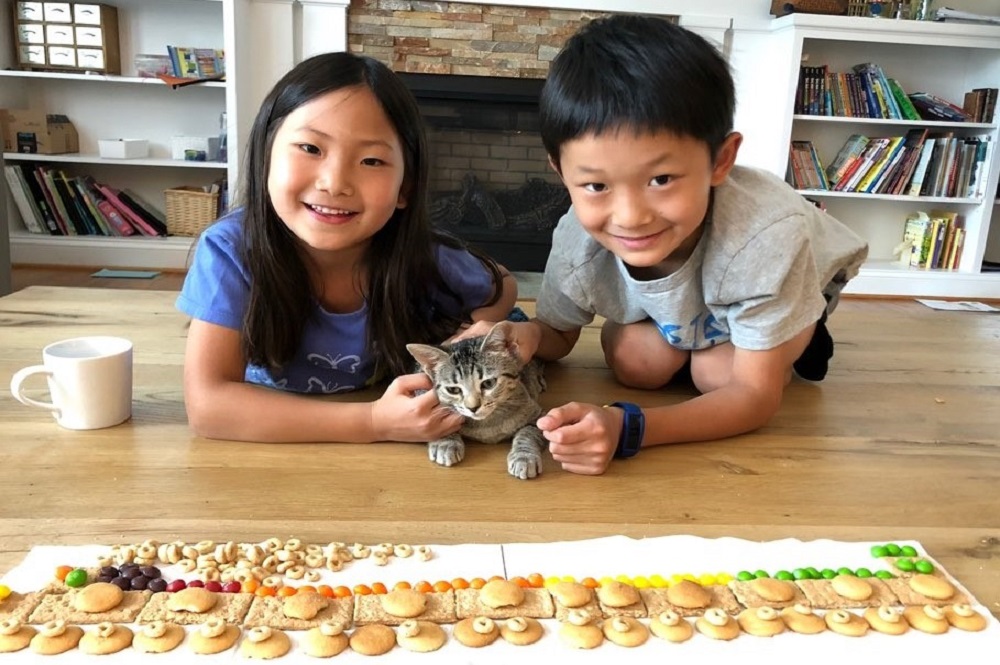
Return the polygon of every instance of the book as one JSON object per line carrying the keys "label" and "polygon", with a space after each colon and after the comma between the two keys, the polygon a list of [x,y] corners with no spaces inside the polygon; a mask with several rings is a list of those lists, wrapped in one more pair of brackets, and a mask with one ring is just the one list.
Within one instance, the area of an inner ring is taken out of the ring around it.
{"label": "book", "polygon": [[125,218],[141,234],[147,236],[155,236],[159,235],[155,229],[151,227],[148,223],[119,198],[119,192],[107,185],[97,183],[97,190],[103,195],[107,202]]}
{"label": "book", "polygon": [[93,199],[97,208],[114,230],[115,235],[126,237],[135,235],[136,230],[105,198],[99,190],[95,181],[89,176],[82,177],[82,183],[87,192]]}
{"label": "book", "polygon": [[928,138],[923,144],[917,164],[914,169],[908,188],[903,191],[910,196],[920,196],[923,189],[923,182],[936,146],[937,138]]}
{"label": "book", "polygon": [[26,229],[30,232],[39,234],[48,233],[40,211],[31,197],[30,191],[22,180],[20,170],[11,165],[4,165],[4,173],[12,197]]}
{"label": "book", "polygon": [[118,234],[109,223],[100,211],[90,196],[80,177],[76,177],[68,180],[69,185],[73,188],[75,188],[78,199],[85,208],[91,219],[98,228],[101,234],[107,236],[117,236]]}
{"label": "book", "polygon": [[156,231],[156,235],[163,236],[168,236],[168,230],[165,221],[152,212],[153,207],[141,200],[135,193],[128,190],[118,192],[118,196],[121,201],[127,205],[147,223],[152,228]]}
{"label": "book", "polygon": [[38,208],[42,216],[45,225],[50,235],[62,235],[63,233],[58,224],[47,200],[39,184],[33,167],[27,163],[19,163],[11,165],[19,168],[20,174],[30,193],[29,197],[35,204]]}
{"label": "book", "polygon": [[838,152],[834,159],[827,168],[826,175],[830,186],[835,187],[850,166],[852,161],[860,156],[869,141],[868,137],[857,133],[849,136]]}
{"label": "book", "polygon": [[931,220],[926,213],[919,211],[908,216],[904,223],[903,240],[899,248],[899,261],[904,265],[915,268],[923,267],[927,253],[930,247],[930,236]]}
{"label": "book", "polygon": [[916,128],[908,131],[904,140],[904,156],[884,185],[877,191],[898,195],[907,187],[921,155],[925,141],[929,133],[928,128]]}
{"label": "book", "polygon": [[56,184],[50,169],[38,165],[35,170],[38,175],[39,182],[45,192],[48,200],[54,211],[60,227],[65,235],[79,235],[80,231],[74,220],[69,214],[62,197],[56,188]]}

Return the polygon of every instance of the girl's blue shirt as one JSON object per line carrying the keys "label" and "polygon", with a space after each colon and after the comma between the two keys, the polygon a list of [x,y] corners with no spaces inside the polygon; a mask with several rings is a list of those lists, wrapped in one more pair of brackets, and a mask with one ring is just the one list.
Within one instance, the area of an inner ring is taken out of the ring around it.
{"label": "girl's blue shirt", "polygon": [[[301,343],[293,359],[278,371],[249,363],[245,373],[245,381],[288,391],[304,393],[338,393],[367,387],[373,378],[374,359],[365,346],[370,306],[366,302],[358,311],[345,314],[328,312],[317,302],[316,313],[306,325]],[[236,330],[241,330],[249,293],[250,276],[239,255],[238,248],[242,232],[242,211],[236,210],[207,228],[198,241],[192,262],[176,304],[177,308],[193,318]],[[489,272],[477,258],[466,251],[438,245],[436,249],[437,262],[443,278],[461,300],[460,306],[443,294],[435,299],[441,308],[456,316],[459,310],[470,311],[483,305],[493,293],[493,283]]]}

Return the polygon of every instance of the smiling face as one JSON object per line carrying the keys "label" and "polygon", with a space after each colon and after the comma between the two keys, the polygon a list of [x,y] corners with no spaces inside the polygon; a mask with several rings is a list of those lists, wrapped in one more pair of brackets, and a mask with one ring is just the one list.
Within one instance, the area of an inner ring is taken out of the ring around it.
{"label": "smiling face", "polygon": [[653,277],[669,274],[682,265],[697,244],[710,201],[711,188],[722,183],[732,166],[742,137],[732,133],[723,144],[714,163],[705,142],[667,132],[636,134],[628,129],[596,135],[591,133],[566,142],[560,147],[559,162],[562,178],[569,191],[575,211],[583,228],[602,245],[644,276]]}
{"label": "smiling face", "polygon": [[373,235],[385,225],[397,208],[406,207],[406,198],[402,190],[404,181],[404,156],[398,135],[373,93],[366,86],[353,86],[326,93],[301,106],[287,116],[275,134],[271,150],[267,187],[271,203],[280,219],[300,240],[310,254],[319,257],[329,253],[364,249]]}

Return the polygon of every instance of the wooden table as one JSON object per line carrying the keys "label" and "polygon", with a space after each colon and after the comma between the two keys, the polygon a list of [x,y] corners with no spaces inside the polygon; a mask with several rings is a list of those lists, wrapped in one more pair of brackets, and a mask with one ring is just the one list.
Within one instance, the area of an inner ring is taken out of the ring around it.
{"label": "wooden table", "polygon": [[[918,305],[845,301],[831,321],[839,347],[835,366],[822,384],[793,383],[780,413],[769,426],[753,434],[722,441],[658,448],[614,465],[603,477],[581,477],[564,472],[549,459],[541,478],[520,482],[505,474],[505,446],[471,445],[465,462],[450,470],[432,465],[421,445],[252,444],[196,439],[186,427],[181,384],[186,319],[173,308],[174,292],[32,287],[0,299],[0,372],[6,382],[17,368],[40,362],[40,349],[50,341],[86,334],[122,334],[135,342],[134,417],[129,423],[108,430],[73,432],[60,429],[48,413],[19,405],[5,388],[0,398],[0,573],[11,568],[33,545],[138,542],[145,538],[243,540],[293,535],[309,541],[462,543],[560,540],[621,534],[637,537],[683,533],[765,540],[784,538],[883,541],[917,539],[996,615],[1000,611],[1000,317],[932,312]],[[547,407],[575,399],[603,402],[613,396],[650,405],[687,398],[689,388],[640,393],[617,388],[604,366],[596,328],[588,328],[573,355],[548,369]]]}

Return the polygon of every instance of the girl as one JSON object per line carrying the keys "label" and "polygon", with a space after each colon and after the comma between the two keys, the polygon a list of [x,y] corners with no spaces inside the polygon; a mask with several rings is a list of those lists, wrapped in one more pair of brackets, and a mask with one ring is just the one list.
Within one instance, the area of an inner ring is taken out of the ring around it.
{"label": "girl", "polygon": [[[176,306],[192,318],[186,346],[184,389],[189,422],[198,436],[249,441],[429,441],[459,429],[462,418],[437,404],[431,386],[427,376],[413,373],[406,342],[441,343],[470,321],[505,319],[516,301],[516,281],[501,265],[463,248],[459,242],[432,230],[426,208],[427,154],[422,123],[415,101],[398,77],[377,60],[345,53],[326,53],[301,62],[274,86],[258,112],[248,141],[242,205],[207,229],[200,239]],[[334,402],[304,398],[300,393],[333,393],[363,388],[395,375],[382,397],[370,402]]]}

